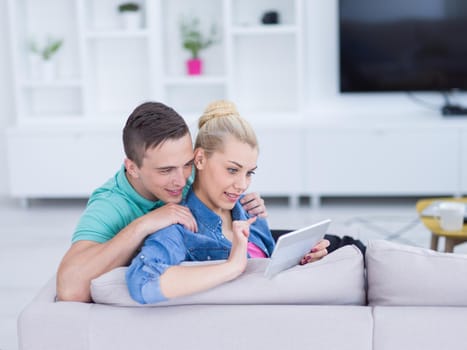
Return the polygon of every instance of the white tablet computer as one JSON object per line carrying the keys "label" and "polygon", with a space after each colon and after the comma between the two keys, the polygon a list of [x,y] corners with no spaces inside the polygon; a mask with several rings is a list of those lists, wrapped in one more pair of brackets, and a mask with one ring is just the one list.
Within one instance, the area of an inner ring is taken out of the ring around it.
{"label": "white tablet computer", "polygon": [[270,278],[280,272],[297,265],[305,254],[309,253],[312,248],[323,238],[331,221],[328,219],[317,223],[283,235],[279,237],[264,274],[266,277]]}

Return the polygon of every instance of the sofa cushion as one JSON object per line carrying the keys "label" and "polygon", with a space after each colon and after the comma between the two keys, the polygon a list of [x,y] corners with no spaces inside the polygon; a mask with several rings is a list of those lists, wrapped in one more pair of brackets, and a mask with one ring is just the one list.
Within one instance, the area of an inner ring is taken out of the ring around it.
{"label": "sofa cushion", "polygon": [[[206,291],[189,296],[177,298],[149,306],[157,306],[199,304],[323,304],[327,305],[336,304],[361,305],[365,304],[365,295],[363,258],[360,250],[353,246],[346,246],[335,251],[319,261],[301,266],[296,266],[277,275],[269,280],[263,274],[269,259],[250,259],[244,273],[234,280]],[[126,267],[119,267],[91,281],[91,294],[94,302],[122,306],[148,306],[139,304],[130,298],[125,281]],[[210,263],[214,262],[194,262],[184,264],[192,265]]]}
{"label": "sofa cushion", "polygon": [[424,307],[396,306],[377,306],[373,308],[374,327],[373,336],[373,349],[382,350],[412,350],[416,349],[431,350],[447,349],[452,350],[459,350],[466,349],[466,343],[465,328],[467,324],[467,308],[463,307],[446,307],[428,306]]}
{"label": "sofa cushion", "polygon": [[371,241],[367,247],[366,258],[368,281],[368,301],[370,305],[403,306],[467,306],[467,260],[467,256],[458,254],[437,252],[429,249],[399,244],[382,240]]}

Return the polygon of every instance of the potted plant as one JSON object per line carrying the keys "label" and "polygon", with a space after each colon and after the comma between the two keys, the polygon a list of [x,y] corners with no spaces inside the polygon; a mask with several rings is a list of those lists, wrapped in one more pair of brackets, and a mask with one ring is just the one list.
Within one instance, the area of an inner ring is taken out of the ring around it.
{"label": "potted plant", "polygon": [[127,2],[125,3],[121,3],[118,7],[118,11],[121,17],[123,27],[128,30],[140,28],[141,25],[140,6],[137,2]]}
{"label": "potted plant", "polygon": [[[44,46],[40,47],[35,40],[31,40],[29,47],[31,52],[36,56],[40,58],[42,77],[45,80],[53,80],[56,76],[56,70],[54,57],[59,50],[63,44],[63,39],[57,39],[50,37],[45,42]],[[36,67],[32,67],[32,71],[34,71]]]}
{"label": "potted plant", "polygon": [[209,32],[206,36],[201,31],[199,18],[194,17],[189,18],[183,18],[180,25],[183,47],[190,52],[191,58],[187,60],[187,71],[189,75],[198,75],[202,73],[202,62],[199,55],[200,51],[209,47],[217,42],[218,42],[217,31],[216,25],[213,23]]}

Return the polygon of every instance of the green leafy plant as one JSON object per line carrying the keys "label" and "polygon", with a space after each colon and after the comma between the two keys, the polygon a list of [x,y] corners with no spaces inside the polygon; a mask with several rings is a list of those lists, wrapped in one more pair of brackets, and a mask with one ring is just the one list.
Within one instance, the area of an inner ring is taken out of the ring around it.
{"label": "green leafy plant", "polygon": [[199,19],[195,17],[189,18],[182,18],[180,25],[182,40],[182,44],[184,48],[190,51],[192,59],[199,59],[199,52],[203,49],[207,48],[219,41],[217,34],[217,28],[214,22],[212,25],[209,32],[206,36],[201,32],[200,23]]}
{"label": "green leafy plant", "polygon": [[56,52],[60,49],[63,44],[63,39],[57,39],[51,38],[49,37],[43,47],[39,47],[36,41],[32,40],[30,43],[30,48],[31,52],[32,52],[39,55],[43,60],[50,60]]}
{"label": "green leafy plant", "polygon": [[118,6],[119,13],[120,12],[135,12],[139,10],[139,5],[138,3],[130,2],[126,2],[128,3],[123,3]]}

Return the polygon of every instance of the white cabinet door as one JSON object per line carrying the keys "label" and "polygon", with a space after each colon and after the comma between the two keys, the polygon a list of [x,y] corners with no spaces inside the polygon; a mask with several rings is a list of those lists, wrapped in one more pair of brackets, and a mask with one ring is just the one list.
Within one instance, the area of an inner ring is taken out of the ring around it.
{"label": "white cabinet door", "polygon": [[52,197],[87,197],[94,189],[102,184],[115,173],[122,164],[123,156],[120,134],[116,132],[72,131],[26,132],[10,131],[7,136],[10,189],[10,194],[15,197],[31,198]]}
{"label": "white cabinet door", "polygon": [[258,168],[253,178],[252,184],[250,189],[258,192],[264,196],[271,195],[284,196],[297,195],[303,192],[304,178],[302,168],[303,168],[301,156],[303,148],[303,144],[302,131],[298,128],[289,128],[255,128],[258,139],[260,150],[258,162]]}
{"label": "white cabinet door", "polygon": [[458,191],[460,170],[458,162],[459,156],[459,134],[457,130],[420,128],[360,128],[340,129],[314,128],[307,134],[306,145],[308,170],[307,187],[310,193],[320,195],[389,195],[454,194]]}

